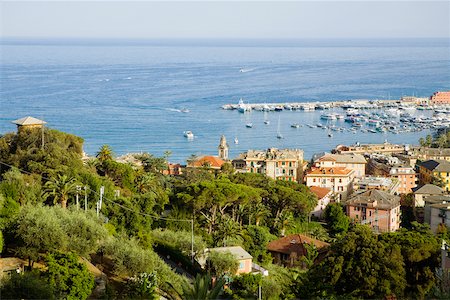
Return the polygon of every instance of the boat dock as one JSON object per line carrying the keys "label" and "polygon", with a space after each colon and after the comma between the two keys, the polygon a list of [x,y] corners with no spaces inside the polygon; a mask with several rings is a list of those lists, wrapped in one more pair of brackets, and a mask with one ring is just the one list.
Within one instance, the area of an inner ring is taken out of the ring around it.
{"label": "boat dock", "polygon": [[403,106],[412,106],[419,109],[432,109],[432,106],[423,105],[419,105],[415,103],[408,102],[404,102],[400,100],[350,100],[340,101],[318,102],[294,102],[272,103],[245,103],[241,100],[238,104],[226,104],[222,106],[222,109],[229,110],[240,110],[241,112],[254,110],[259,111],[270,111],[293,110],[306,110],[304,111],[321,110],[335,108],[339,108],[347,109],[351,108],[358,109],[372,109],[387,108]]}

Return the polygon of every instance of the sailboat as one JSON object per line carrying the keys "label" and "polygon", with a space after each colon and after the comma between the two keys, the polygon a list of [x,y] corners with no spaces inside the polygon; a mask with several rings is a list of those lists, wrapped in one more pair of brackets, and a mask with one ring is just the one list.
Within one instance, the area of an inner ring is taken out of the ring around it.
{"label": "sailboat", "polygon": [[264,111],[264,124],[269,125],[270,123],[270,122],[267,117],[267,111]]}
{"label": "sailboat", "polygon": [[237,137],[234,138],[234,143],[236,144],[240,143],[239,142]]}
{"label": "sailboat", "polygon": [[284,138],[280,131],[280,116],[278,122],[277,137],[278,139],[282,139]]}

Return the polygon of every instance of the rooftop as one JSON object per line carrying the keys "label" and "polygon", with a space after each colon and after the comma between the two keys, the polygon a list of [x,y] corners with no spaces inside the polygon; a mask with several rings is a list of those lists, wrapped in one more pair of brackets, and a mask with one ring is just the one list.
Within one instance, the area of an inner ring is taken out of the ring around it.
{"label": "rooftop", "polygon": [[270,160],[284,159],[299,160],[303,160],[303,150],[297,149],[284,149],[270,148],[266,150],[249,150],[245,153],[241,153],[238,158],[243,159],[249,159]]}
{"label": "rooftop", "polygon": [[318,198],[319,200],[323,198],[328,195],[331,191],[330,189],[322,187],[315,186],[311,186],[310,188],[311,192],[315,194]]}
{"label": "rooftop", "polygon": [[372,186],[390,186],[392,183],[392,179],[384,177],[366,176],[359,180],[358,183],[359,185]]}
{"label": "rooftop", "polygon": [[245,250],[242,247],[238,246],[232,246],[228,247],[224,247],[210,248],[209,251],[212,252],[212,251],[224,253],[229,252],[235,256],[238,260],[248,259],[252,259],[252,256]]}
{"label": "rooftop", "polygon": [[300,234],[292,234],[285,237],[272,241],[267,245],[267,249],[270,251],[288,254],[292,252],[303,252],[303,244],[307,243],[308,244],[313,244],[318,249],[324,248],[329,246],[329,244],[307,236]]}
{"label": "rooftop", "polygon": [[334,161],[338,163],[350,163],[365,164],[366,160],[363,155],[359,154],[326,154],[317,160],[322,161]]}
{"label": "rooftop", "polygon": [[333,167],[329,168],[318,168],[313,170],[309,172],[306,176],[315,175],[322,175],[341,176],[346,176],[350,175],[350,174],[355,171],[346,168],[344,167]]}
{"label": "rooftop", "polygon": [[42,125],[48,123],[46,122],[30,116],[28,116],[23,118],[22,118],[12,121],[12,123],[21,126],[40,125]]}
{"label": "rooftop", "polygon": [[216,156],[202,156],[192,161],[189,165],[189,166],[196,167],[202,167],[207,166],[213,168],[221,168],[221,166],[226,162],[220,158]]}
{"label": "rooftop", "polygon": [[416,194],[422,194],[439,195],[444,194],[443,189],[435,185],[431,184],[426,184],[414,188],[412,189],[415,195]]}
{"label": "rooftop", "polygon": [[392,209],[400,205],[400,197],[393,195],[383,191],[372,189],[356,195],[346,202],[346,205],[355,206],[362,205],[366,205],[370,204],[380,209]]}
{"label": "rooftop", "polygon": [[440,172],[450,172],[450,162],[448,162],[444,160],[428,160],[423,162],[419,165],[431,171]]}

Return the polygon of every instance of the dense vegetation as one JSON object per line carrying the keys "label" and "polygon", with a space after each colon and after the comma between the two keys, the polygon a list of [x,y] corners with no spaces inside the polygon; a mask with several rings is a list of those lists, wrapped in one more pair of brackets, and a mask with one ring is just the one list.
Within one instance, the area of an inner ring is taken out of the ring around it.
{"label": "dense vegetation", "polygon": [[446,130],[446,131],[440,133],[434,136],[430,135],[428,135],[424,138],[420,138],[419,140],[419,144],[424,147],[441,148],[450,148],[450,130]]}
{"label": "dense vegetation", "polygon": [[[96,298],[131,298],[154,299],[161,295],[170,299],[197,297],[208,299],[219,297],[233,299],[256,298],[260,287],[264,299],[351,297],[382,298],[389,295],[401,297],[424,297],[431,294],[437,285],[435,270],[439,261],[439,241],[429,231],[413,222],[410,230],[376,236],[365,227],[353,226],[338,203],[328,206],[325,212],[326,226],[309,220],[310,211],[317,205],[317,198],[303,184],[273,180],[259,174],[235,174],[229,164],[225,164],[222,170],[214,172],[207,167],[187,170],[183,176],[163,176],[169,154],[159,158],[146,153],[137,156],[140,166],[115,162],[113,150],[105,144],[94,158],[82,161],[82,138],[47,128],[44,133],[45,145],[41,145],[40,128],[3,135],[0,139],[0,250],[3,256],[15,256],[26,260],[30,270],[1,281],[1,293],[11,298],[69,298],[84,299],[91,295]],[[320,263],[316,261],[318,251],[311,246],[302,262],[309,270],[274,265],[266,247],[270,241],[289,233],[304,233],[324,241],[333,242],[328,256]],[[211,253],[204,269],[190,259],[202,257],[205,248],[240,245],[253,256],[253,260],[268,269],[270,276],[250,275],[234,277],[237,261],[228,254]],[[107,276],[96,275],[96,281],[106,280],[104,289],[94,289],[94,265]],[[191,251],[192,225],[194,230],[194,252]],[[211,285],[211,275],[218,278],[216,285]],[[223,276],[231,280],[225,290]],[[100,208],[101,187],[105,187]]]}

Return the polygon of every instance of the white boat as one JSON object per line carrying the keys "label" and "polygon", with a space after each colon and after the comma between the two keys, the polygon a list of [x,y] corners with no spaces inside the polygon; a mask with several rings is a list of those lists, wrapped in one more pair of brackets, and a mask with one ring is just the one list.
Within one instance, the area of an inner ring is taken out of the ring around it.
{"label": "white boat", "polygon": [[278,139],[282,139],[284,138],[280,131],[280,118],[279,116],[278,122],[277,137]]}
{"label": "white boat", "polygon": [[253,124],[251,123],[247,123],[246,126],[248,128],[252,128],[253,126]]}
{"label": "white boat", "polygon": [[334,114],[323,114],[319,117],[322,119],[327,120],[336,120],[336,115]]}
{"label": "white boat", "polygon": [[251,106],[247,104],[244,103],[242,99],[243,98],[241,98],[238,104],[237,109],[239,112],[244,113],[248,111],[251,111]]}
{"label": "white boat", "polygon": [[234,138],[234,143],[236,144],[240,143],[239,142],[237,137]]}
{"label": "white boat", "polygon": [[299,128],[300,126],[300,124],[296,123],[291,124],[291,127],[294,128]]}
{"label": "white boat", "polygon": [[190,110],[186,108],[182,108],[180,111],[183,113],[189,113],[190,111]]}
{"label": "white boat", "polygon": [[188,138],[189,139],[193,139],[194,137],[194,133],[193,135],[192,131],[184,131],[184,137]]}
{"label": "white boat", "polygon": [[270,123],[270,121],[269,120],[265,120],[264,123],[264,124],[269,125]]}

